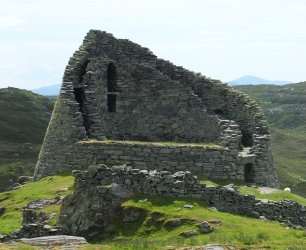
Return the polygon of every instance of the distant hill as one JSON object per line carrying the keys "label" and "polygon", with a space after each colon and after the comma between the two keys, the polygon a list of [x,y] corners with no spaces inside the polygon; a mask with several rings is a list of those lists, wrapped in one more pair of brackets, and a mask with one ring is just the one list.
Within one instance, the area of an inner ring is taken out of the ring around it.
{"label": "distant hill", "polygon": [[290,84],[281,86],[273,85],[246,85],[234,86],[234,88],[247,94],[259,104],[267,118],[271,134],[272,149],[274,157],[275,164],[281,187],[290,187],[293,192],[306,198],[306,160],[305,156],[306,148],[306,82],[299,82],[301,83]]}
{"label": "distant hill", "polygon": [[2,191],[14,182],[18,176],[25,175],[33,175],[33,173],[44,135],[50,119],[54,104],[54,101],[51,101],[47,98],[29,91],[10,87],[6,88],[0,89],[0,169],[0,192]]}
{"label": "distant hill", "polygon": [[232,81],[231,81],[227,83],[231,86],[242,85],[256,85],[265,84],[282,85],[289,84],[292,82],[286,81],[272,81],[261,78],[260,78],[253,76],[247,75],[249,76],[244,76]]}
{"label": "distant hill", "polygon": [[57,84],[55,85],[47,86],[36,89],[30,90],[34,93],[39,94],[45,96],[57,96],[59,93],[61,86],[61,84]]}
{"label": "distant hill", "polygon": [[[265,84],[282,85],[289,84],[292,82],[286,81],[273,81],[260,78],[253,76],[244,76],[232,81],[227,82],[230,86],[245,85],[256,85]],[[39,88],[30,90],[34,93],[39,94],[45,96],[57,96],[59,93],[61,86],[61,84],[55,84],[57,85],[46,86]]]}

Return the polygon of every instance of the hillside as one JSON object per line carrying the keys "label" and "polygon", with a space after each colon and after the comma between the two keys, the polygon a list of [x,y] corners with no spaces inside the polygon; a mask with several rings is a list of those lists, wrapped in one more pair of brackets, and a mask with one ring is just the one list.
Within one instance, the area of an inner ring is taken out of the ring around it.
{"label": "hillside", "polygon": [[306,82],[302,82],[300,83],[290,84],[282,86],[268,85],[254,85],[234,86],[234,88],[247,94],[256,101],[261,106],[268,121],[272,138],[272,148],[274,156],[275,164],[281,187],[283,188],[289,186],[293,191],[293,192],[306,197],[306,126]]}
{"label": "hillside", "polygon": [[0,191],[4,190],[15,181],[18,176],[27,174],[29,175],[33,174],[37,159],[44,136],[53,108],[54,103],[45,97],[32,93],[32,92],[15,88],[5,88],[0,90],[0,176]]}
{"label": "hillside", "polygon": [[[87,238],[89,244],[85,249],[180,249],[184,246],[196,246],[215,243],[225,246],[235,246],[235,248],[224,248],[227,249],[263,249],[273,247],[273,249],[299,249],[306,246],[305,232],[283,224],[275,221],[262,221],[258,219],[225,212],[219,212],[209,208],[205,202],[191,198],[167,197],[152,195],[135,194],[131,197],[123,201],[113,221],[107,225],[103,232],[96,232]],[[1,215],[0,226],[0,234],[7,234],[20,226],[21,208],[33,200],[51,198],[60,195],[67,195],[73,191],[73,177],[68,173],[55,176],[49,176],[37,182],[26,184],[19,189],[9,192],[0,193],[0,206],[6,207],[5,213]],[[292,199],[305,206],[306,200],[296,195],[279,190],[275,193],[267,194],[261,194],[256,187],[246,187],[244,182],[235,183],[242,194],[252,194],[259,198],[273,200]],[[51,205],[46,205],[35,212],[56,213],[56,217],[49,219],[43,223],[54,226],[59,215],[60,203]],[[191,237],[181,233],[191,231],[198,231],[198,224],[203,221],[207,221],[214,229],[211,233],[198,234]],[[211,182],[198,175],[199,183],[216,186],[228,184],[230,182]],[[0,249],[8,249],[11,247],[0,243]],[[127,215],[125,211],[135,212]],[[176,247],[164,248],[171,245]]]}
{"label": "hillside", "polygon": [[[217,243],[223,246],[235,246],[223,249],[264,249],[273,247],[273,249],[304,249],[306,245],[305,231],[297,229],[294,225],[287,226],[276,221],[263,221],[258,218],[253,218],[230,213],[217,211],[208,207],[206,203],[197,199],[177,197],[167,197],[134,193],[130,198],[124,200],[112,221],[105,226],[105,230],[91,232],[90,236],[86,237],[90,244],[83,249],[187,249],[183,246],[199,246],[205,244]],[[6,207],[5,213],[1,215],[0,226],[0,234],[4,235],[20,227],[21,208],[33,200],[51,198],[58,195],[63,196],[73,192],[73,178],[69,173],[46,177],[37,182],[26,184],[19,189],[9,192],[0,193],[0,206]],[[279,190],[275,193],[265,194],[260,194],[259,189],[252,187],[246,187],[244,182],[235,183],[242,194],[252,194],[259,198],[273,200],[292,199],[305,206],[306,200],[296,195]],[[36,211],[36,215],[41,212],[49,214],[56,213],[55,217],[44,221],[44,224],[54,226],[59,215],[60,203],[46,205]],[[213,231],[209,233],[199,233],[198,223],[206,221],[213,227]],[[202,176],[198,176],[200,183],[215,186],[228,184],[230,182],[212,182],[207,180]],[[189,236],[183,232],[197,231],[197,235]],[[10,249],[10,245],[0,244],[0,249]],[[39,248],[27,248],[19,245],[20,249],[41,249]]]}

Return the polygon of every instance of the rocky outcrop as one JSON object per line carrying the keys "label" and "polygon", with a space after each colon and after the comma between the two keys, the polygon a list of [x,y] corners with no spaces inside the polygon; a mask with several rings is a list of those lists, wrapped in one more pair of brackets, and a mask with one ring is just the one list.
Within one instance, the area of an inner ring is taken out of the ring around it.
{"label": "rocky outcrop", "polygon": [[[94,186],[90,188],[83,189],[80,193],[77,189],[73,194],[69,195],[65,198],[61,207],[59,218],[56,224],[63,229],[63,233],[71,235],[90,235],[95,233],[96,231],[106,227],[114,218],[121,205],[122,199],[129,197],[133,194],[133,189],[130,185],[113,183],[109,186]],[[123,220],[130,221],[135,221],[138,215],[132,214],[130,210],[128,215],[127,212]]]}

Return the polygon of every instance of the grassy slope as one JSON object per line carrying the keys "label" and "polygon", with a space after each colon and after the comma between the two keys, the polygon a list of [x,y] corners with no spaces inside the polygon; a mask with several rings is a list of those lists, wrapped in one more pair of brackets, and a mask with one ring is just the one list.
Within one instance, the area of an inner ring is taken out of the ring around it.
{"label": "grassy slope", "polygon": [[[265,248],[282,249],[292,246],[300,246],[292,249],[302,249],[306,248],[306,235],[304,231],[292,229],[288,230],[276,222],[262,222],[258,219],[254,219],[232,214],[220,212],[214,212],[209,209],[205,203],[194,199],[167,197],[152,196],[135,194],[121,205],[123,208],[130,207],[137,207],[143,209],[143,216],[136,222],[132,223],[122,222],[120,210],[113,223],[107,225],[107,230],[103,233],[96,235],[88,241],[92,244],[86,246],[86,249],[155,249],[159,247],[170,245],[179,246],[185,245],[190,246],[201,245],[210,243],[229,244],[234,245],[240,248],[255,249]],[[0,234],[7,233],[20,226],[21,208],[31,200],[42,198],[52,198],[58,194],[62,195],[72,192],[73,178],[68,174],[59,176],[51,176],[34,183],[26,184],[18,190],[10,192],[0,193],[0,206],[6,206],[7,210],[0,220]],[[197,224],[205,220],[215,226],[214,233],[199,235],[188,238],[179,235],[184,231],[191,230],[197,230]],[[280,191],[276,194],[270,195],[265,195],[264,198],[279,200],[283,198],[296,199],[301,203],[306,205],[306,199],[286,192]],[[239,189],[246,193],[258,194],[256,188],[246,187],[241,181]],[[60,206],[53,205],[43,208],[43,211],[50,213],[57,212],[58,214]],[[182,219],[182,225],[178,227],[171,227],[167,222],[173,219]],[[192,204],[194,207],[190,209],[181,208],[186,204]],[[200,177],[204,183],[219,185],[217,183],[213,183]],[[151,219],[154,222],[148,226],[146,222]],[[148,202],[138,202],[144,199],[148,199]],[[0,249],[5,249],[5,246],[0,244]],[[35,249],[31,247],[25,247],[22,249]],[[216,226],[216,222],[220,222],[221,226]],[[54,224],[55,219],[53,219],[49,224]],[[61,190],[68,187],[66,192]]]}
{"label": "grassy slope", "polygon": [[14,88],[7,88],[3,89],[0,89],[0,191],[4,190],[14,182],[19,175],[32,175],[34,171],[35,165],[49,120],[52,112],[54,103],[50,101],[46,98],[28,91]]}
{"label": "grassy slope", "polygon": [[291,84],[282,86],[268,85],[256,85],[235,86],[234,88],[247,94],[252,98],[257,101],[263,110],[267,118],[270,128],[272,145],[272,149],[274,156],[275,164],[281,187],[290,187],[294,193],[296,193],[306,198],[306,122],[306,82],[300,82],[302,83]]}

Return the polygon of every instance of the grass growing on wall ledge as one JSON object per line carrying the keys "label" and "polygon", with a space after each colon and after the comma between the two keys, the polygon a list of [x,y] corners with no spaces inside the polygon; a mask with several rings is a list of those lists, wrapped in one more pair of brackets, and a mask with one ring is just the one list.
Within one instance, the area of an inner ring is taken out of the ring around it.
{"label": "grass growing on wall ledge", "polygon": [[153,142],[133,141],[129,141],[109,140],[101,140],[93,139],[89,139],[85,141],[80,141],[77,143],[95,143],[110,144],[114,144],[141,145],[146,145],[165,146],[170,146],[177,147],[181,146],[198,147],[208,148],[217,149],[224,149],[224,147],[217,145],[213,143],[191,143],[171,142]]}

